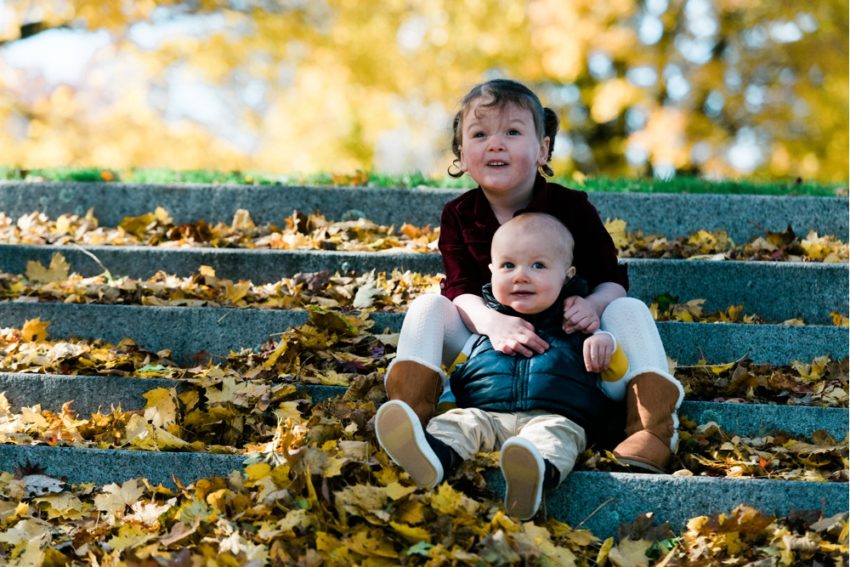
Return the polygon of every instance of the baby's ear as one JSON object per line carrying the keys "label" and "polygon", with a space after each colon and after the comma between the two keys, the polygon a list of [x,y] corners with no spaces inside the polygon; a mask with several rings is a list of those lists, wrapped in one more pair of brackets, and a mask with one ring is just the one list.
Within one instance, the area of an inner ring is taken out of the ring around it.
{"label": "baby's ear", "polygon": [[495,271],[494,265],[491,263],[487,265],[491,273],[494,273]]}
{"label": "baby's ear", "polygon": [[575,266],[570,266],[570,267],[567,271],[566,276],[567,274],[567,278],[572,279],[576,274],[576,270]]}

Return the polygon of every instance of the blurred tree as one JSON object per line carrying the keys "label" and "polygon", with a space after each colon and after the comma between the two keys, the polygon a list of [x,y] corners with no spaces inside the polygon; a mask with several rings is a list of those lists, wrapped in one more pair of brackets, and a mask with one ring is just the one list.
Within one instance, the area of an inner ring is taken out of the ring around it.
{"label": "blurred tree", "polygon": [[[351,0],[145,0],[136,2],[80,0],[13,0],[0,6],[0,121],[1,161],[26,167],[72,165],[245,169],[279,172],[350,171],[358,167],[390,173],[416,169],[439,174],[448,163],[448,126],[458,100],[473,84],[492,76],[508,76],[527,82],[561,116],[563,133],[556,143],[556,172],[617,176],[691,174],[846,180],[848,165],[848,13],[846,0],[803,3],[786,0],[488,0],[387,0],[379,5]],[[76,80],[52,81],[14,62],[10,50],[34,49],[39,37],[61,33],[79,33],[103,39]]]}

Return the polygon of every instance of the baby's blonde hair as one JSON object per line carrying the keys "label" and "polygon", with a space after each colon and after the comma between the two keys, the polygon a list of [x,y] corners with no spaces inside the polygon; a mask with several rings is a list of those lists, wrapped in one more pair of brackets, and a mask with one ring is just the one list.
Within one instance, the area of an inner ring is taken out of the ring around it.
{"label": "baby's blonde hair", "polygon": [[491,245],[491,257],[493,248],[499,240],[505,239],[512,229],[527,232],[533,232],[537,234],[541,242],[548,243],[554,243],[562,253],[568,267],[572,265],[575,242],[573,236],[567,227],[557,218],[547,213],[535,212],[527,212],[515,216],[500,226],[494,234]]}

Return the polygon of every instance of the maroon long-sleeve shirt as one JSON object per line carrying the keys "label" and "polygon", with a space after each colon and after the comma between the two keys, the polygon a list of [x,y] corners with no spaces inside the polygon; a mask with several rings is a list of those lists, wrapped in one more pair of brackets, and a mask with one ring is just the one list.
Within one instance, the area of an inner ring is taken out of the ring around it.
{"label": "maroon long-sleeve shirt", "polygon": [[[468,293],[481,296],[481,287],[490,280],[490,248],[493,235],[500,225],[482,190],[477,188],[465,193],[445,205],[441,216],[439,246],[442,255],[446,277],[442,283],[442,294],[450,299]],[[531,201],[527,207],[517,212],[544,212],[559,218],[573,234],[575,245],[573,264],[580,275],[586,279],[591,290],[603,282],[618,283],[628,290],[627,266],[618,264],[616,249],[598,214],[585,193],[548,182],[538,174],[533,190]]]}

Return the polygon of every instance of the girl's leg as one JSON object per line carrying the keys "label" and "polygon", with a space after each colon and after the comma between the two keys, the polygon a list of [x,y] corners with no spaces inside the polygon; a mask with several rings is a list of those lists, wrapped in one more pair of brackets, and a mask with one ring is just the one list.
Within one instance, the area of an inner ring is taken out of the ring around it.
{"label": "girl's leg", "polygon": [[656,472],[665,472],[669,466],[678,444],[678,422],[677,411],[684,397],[684,390],[680,383],[668,370],[666,354],[654,321],[645,303],[633,298],[620,298],[608,305],[601,318],[601,329],[613,333],[628,359],[629,369],[619,383],[614,383],[613,388],[625,391],[627,413],[626,432],[627,438],[614,449],[614,454],[625,463]]}
{"label": "girl's leg", "polygon": [[412,302],[403,321],[396,357],[388,368],[384,379],[388,397],[392,400],[401,400],[407,403],[419,417],[424,426],[433,414],[447,377],[441,369],[441,364],[450,364],[461,350],[471,334],[464,324],[454,304],[446,298],[437,294],[425,294]]}

